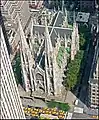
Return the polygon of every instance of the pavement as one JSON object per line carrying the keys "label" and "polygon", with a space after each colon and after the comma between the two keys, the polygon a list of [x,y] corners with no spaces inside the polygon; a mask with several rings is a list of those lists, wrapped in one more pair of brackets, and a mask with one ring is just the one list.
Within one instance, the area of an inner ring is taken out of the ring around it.
{"label": "pavement", "polygon": [[58,116],[50,115],[46,114],[42,114],[41,117],[44,117],[46,120],[46,118],[53,119],[58,119]]}
{"label": "pavement", "polygon": [[91,69],[91,66],[94,54],[94,51],[92,47],[91,46],[89,51],[91,52],[89,52],[86,65],[83,76],[82,83],[80,87],[81,87],[79,98],[81,101],[85,103],[86,101],[86,97],[88,94],[87,95],[88,82]]}
{"label": "pavement", "polygon": [[[37,104],[39,106],[41,105],[42,106],[42,104],[45,106],[45,104],[43,103],[41,101],[43,101],[43,100],[41,100],[41,99],[45,99],[50,101],[51,99],[55,99],[56,101],[58,101],[58,102],[63,102],[64,103],[65,102],[65,103],[69,103],[70,104],[70,106],[73,106],[74,102],[77,99],[75,95],[70,91],[67,92],[67,96],[65,97],[65,93],[63,97],[62,96],[55,97],[55,96],[46,96],[46,95],[43,95],[41,94],[40,96],[38,93],[33,93],[33,97],[30,96],[31,93],[30,92],[25,92],[25,90],[21,87],[21,85],[18,86],[19,94],[20,94],[21,98],[24,98],[24,99],[27,98],[30,99],[30,101],[29,100],[25,100],[23,102],[24,103],[24,106],[26,104],[26,105],[29,105],[30,104],[30,105],[33,104],[34,105],[35,104],[36,105]],[[39,98],[41,101],[38,101]],[[65,90],[64,92],[66,92]],[[31,99],[33,100],[31,101]],[[41,102],[40,104],[39,102]],[[36,96],[36,97],[35,97]],[[65,98],[64,97],[65,97]],[[34,101],[33,101],[34,100]],[[35,101],[35,102],[34,101]],[[36,101],[37,101],[37,102]],[[39,104],[38,103],[39,103]],[[41,103],[42,103],[42,104]]]}
{"label": "pavement", "polygon": [[43,100],[34,98],[33,99],[29,98],[21,98],[21,99],[23,106],[27,106],[30,105],[28,106],[39,107],[47,107],[47,105]]}
{"label": "pavement", "polygon": [[30,96],[31,93],[29,92],[25,92],[23,88],[22,89],[21,85],[18,86],[19,93],[21,97],[22,104],[25,106],[29,106],[28,105],[36,107],[46,107],[47,106],[45,102],[42,100],[37,98],[31,97]]}
{"label": "pavement", "polygon": [[[71,113],[73,113],[72,118],[73,119],[93,119],[92,116],[97,116],[98,114],[98,110],[94,109],[91,109],[86,106],[82,101],[78,100],[78,105],[76,105],[72,106],[70,110],[68,111]],[[74,107],[78,107],[83,108],[83,113],[75,113],[74,111]]]}
{"label": "pavement", "polygon": [[67,103],[71,105],[72,107],[74,103],[74,101],[78,98],[70,91],[69,90],[66,97],[66,101],[65,99],[66,103]]}
{"label": "pavement", "polygon": [[89,115],[85,114],[77,113],[73,113],[72,119],[92,119]]}
{"label": "pavement", "polygon": [[96,109],[92,109],[87,107],[83,102],[79,100],[78,103],[78,105],[76,106],[83,108],[85,114],[90,115],[98,115],[98,110]]}

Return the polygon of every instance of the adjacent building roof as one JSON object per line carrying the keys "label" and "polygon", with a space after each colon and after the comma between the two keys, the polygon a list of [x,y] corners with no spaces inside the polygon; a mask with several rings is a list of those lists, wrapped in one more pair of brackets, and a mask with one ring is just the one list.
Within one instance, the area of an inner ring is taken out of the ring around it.
{"label": "adjacent building roof", "polygon": [[90,14],[91,13],[79,12],[78,12],[76,20],[78,22],[88,22]]}
{"label": "adjacent building roof", "polygon": [[98,68],[99,64],[99,39],[97,39],[97,43],[96,43],[94,56],[91,69],[89,82],[93,84],[97,84],[97,86],[99,81],[98,80],[99,76],[99,72]]}

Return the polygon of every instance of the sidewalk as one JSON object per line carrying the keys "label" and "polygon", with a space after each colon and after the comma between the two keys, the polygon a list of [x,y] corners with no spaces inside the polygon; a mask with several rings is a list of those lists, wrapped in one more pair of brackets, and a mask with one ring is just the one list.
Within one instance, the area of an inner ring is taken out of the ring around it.
{"label": "sidewalk", "polygon": [[84,108],[84,113],[86,113],[88,115],[98,115],[98,110],[96,109],[92,109],[87,107],[83,102],[79,100],[78,105],[76,106],[83,108]]}
{"label": "sidewalk", "polygon": [[[50,101],[52,99],[54,99],[59,102],[63,102],[64,104],[64,102],[70,104],[71,107],[73,105],[75,100],[76,100],[76,96],[72,93],[70,92],[72,91],[68,91],[66,99],[64,101],[64,96],[63,98],[60,96],[54,97],[56,96],[47,96],[46,94],[42,95],[43,94],[38,94],[37,92],[33,92],[32,97],[33,95],[33,99],[34,97],[41,98],[45,98],[45,100],[49,100]],[[19,93],[21,97],[26,97],[31,98],[30,93],[31,92],[25,92],[23,88],[19,85],[18,87]]]}
{"label": "sidewalk", "polygon": [[70,103],[68,104],[73,105],[75,100],[78,98],[70,91],[68,91],[65,102]]}

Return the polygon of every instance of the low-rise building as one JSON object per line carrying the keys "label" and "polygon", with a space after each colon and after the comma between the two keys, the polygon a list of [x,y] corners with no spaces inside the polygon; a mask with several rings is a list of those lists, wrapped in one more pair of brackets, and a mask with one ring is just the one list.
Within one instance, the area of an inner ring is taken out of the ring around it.
{"label": "low-rise building", "polygon": [[76,20],[78,22],[82,22],[87,23],[89,20],[90,13],[80,12],[78,12]]}

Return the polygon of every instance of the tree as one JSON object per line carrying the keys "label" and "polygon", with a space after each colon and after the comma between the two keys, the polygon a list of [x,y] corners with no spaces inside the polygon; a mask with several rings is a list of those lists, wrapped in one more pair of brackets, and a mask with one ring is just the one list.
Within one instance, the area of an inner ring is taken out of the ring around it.
{"label": "tree", "polygon": [[53,101],[48,102],[48,107],[52,108],[57,107],[57,108],[66,112],[67,111],[70,109],[70,105],[69,107],[68,103],[64,103],[58,102],[51,100]]}
{"label": "tree", "polygon": [[21,75],[22,77],[21,72],[21,62],[20,53],[17,53],[14,59],[15,63],[16,64],[12,65],[12,67],[14,70],[15,77],[17,84],[22,84],[22,79]]}
{"label": "tree", "polygon": [[69,64],[68,65],[68,70],[66,74],[65,83],[66,89],[68,90],[73,89],[77,82],[78,82],[78,78],[80,70],[82,58],[83,58],[83,54],[84,52],[83,51],[79,51],[76,55],[74,60],[71,60]]}
{"label": "tree", "polygon": [[62,60],[64,55],[65,49],[64,45],[63,47],[62,45],[59,49],[56,59],[57,62],[59,67],[61,68]]}
{"label": "tree", "polygon": [[85,41],[84,34],[82,33],[80,33],[80,49],[84,49],[85,44],[86,40]]}

